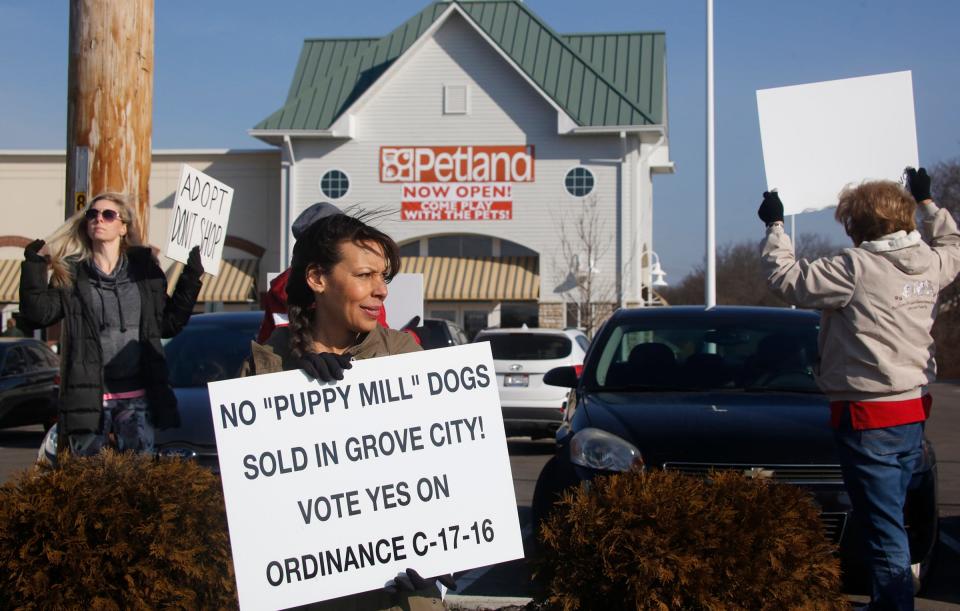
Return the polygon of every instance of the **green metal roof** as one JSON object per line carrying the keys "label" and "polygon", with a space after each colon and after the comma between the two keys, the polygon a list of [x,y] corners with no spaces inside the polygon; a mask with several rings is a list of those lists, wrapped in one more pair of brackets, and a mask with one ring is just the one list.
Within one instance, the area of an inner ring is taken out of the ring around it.
{"label": "green metal roof", "polygon": [[589,63],[648,115],[659,123],[663,121],[663,87],[665,82],[666,54],[665,34],[661,32],[643,33],[619,33],[567,34],[561,36],[573,50]]}
{"label": "green metal roof", "polygon": [[[515,0],[473,0],[455,2],[507,56],[560,107],[581,126],[659,125],[663,120],[663,94],[665,83],[665,36],[661,33],[591,34],[560,35],[554,32],[522,3]],[[305,41],[285,105],[255,126],[255,130],[326,130],[361,95],[448,9],[453,2],[434,2],[383,38],[309,39]]]}
{"label": "green metal roof", "polygon": [[287,103],[293,101],[304,90],[330,74],[334,69],[367,50],[370,46],[378,42],[379,38],[343,38],[341,39],[306,39],[304,43],[287,98]]}

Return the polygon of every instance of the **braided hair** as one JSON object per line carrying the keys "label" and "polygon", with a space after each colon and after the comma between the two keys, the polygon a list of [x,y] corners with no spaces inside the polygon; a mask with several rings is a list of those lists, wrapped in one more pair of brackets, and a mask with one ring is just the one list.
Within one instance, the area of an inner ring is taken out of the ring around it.
{"label": "braided hair", "polygon": [[340,245],[344,242],[351,242],[358,245],[364,242],[374,242],[382,248],[388,264],[388,280],[397,274],[400,268],[399,248],[393,239],[379,230],[372,227],[365,222],[366,216],[357,217],[344,214],[337,214],[314,222],[295,243],[288,281],[286,287],[291,351],[294,357],[299,358],[307,351],[313,340],[312,329],[315,297],[306,280],[308,270],[311,266],[319,268],[323,273],[327,273],[342,260]]}

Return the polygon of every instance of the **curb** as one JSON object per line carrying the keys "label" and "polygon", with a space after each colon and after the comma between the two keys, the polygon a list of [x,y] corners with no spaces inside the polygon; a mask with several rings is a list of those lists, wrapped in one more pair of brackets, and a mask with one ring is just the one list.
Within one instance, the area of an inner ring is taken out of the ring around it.
{"label": "curb", "polygon": [[483,609],[499,609],[514,606],[523,607],[533,600],[528,597],[506,597],[465,595],[447,594],[444,601],[447,606],[456,609],[472,610]]}

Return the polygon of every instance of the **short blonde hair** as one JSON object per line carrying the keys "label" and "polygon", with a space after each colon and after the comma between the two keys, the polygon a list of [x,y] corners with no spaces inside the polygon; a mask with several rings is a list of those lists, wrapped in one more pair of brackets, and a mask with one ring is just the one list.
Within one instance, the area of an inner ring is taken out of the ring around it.
{"label": "short blonde hair", "polygon": [[847,187],[841,191],[835,217],[844,227],[847,234],[858,245],[863,242],[875,240],[885,235],[901,230],[909,232],[916,229],[915,215],[916,211],[916,203],[910,194],[896,182],[883,180],[865,182],[855,187]]}

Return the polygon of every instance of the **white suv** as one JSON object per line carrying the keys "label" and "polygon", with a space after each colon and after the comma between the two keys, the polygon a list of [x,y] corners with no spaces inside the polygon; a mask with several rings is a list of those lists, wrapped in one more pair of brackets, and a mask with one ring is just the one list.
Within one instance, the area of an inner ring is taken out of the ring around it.
{"label": "white suv", "polygon": [[543,385],[543,375],[550,369],[561,366],[582,366],[589,341],[582,331],[574,329],[560,329],[524,328],[486,329],[479,332],[473,342],[490,342],[499,390],[505,427],[507,435],[529,435],[534,438],[552,436],[560,424],[569,389]]}

